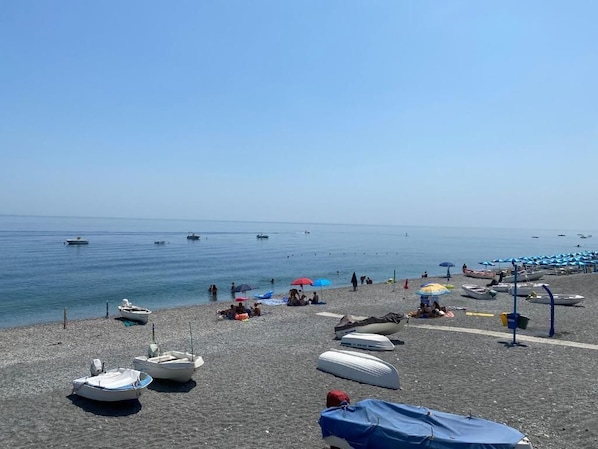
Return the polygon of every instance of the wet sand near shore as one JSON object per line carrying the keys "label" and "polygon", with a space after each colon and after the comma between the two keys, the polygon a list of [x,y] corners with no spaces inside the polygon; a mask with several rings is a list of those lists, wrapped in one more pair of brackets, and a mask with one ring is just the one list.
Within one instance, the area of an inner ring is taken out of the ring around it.
{"label": "wet sand near shore", "polygon": [[[517,299],[518,312],[530,318],[527,329],[517,331],[515,346],[512,332],[502,325],[498,314],[513,310],[513,297],[501,292],[494,301],[482,301],[462,296],[461,283],[485,284],[485,280],[455,276],[450,280],[456,289],[440,301],[455,313],[454,318],[411,319],[405,329],[391,337],[396,346],[395,352],[371,353],[395,365],[400,373],[401,390],[390,390],[341,379],[315,369],[318,356],[328,349],[341,347],[333,332],[339,315],[380,316],[392,311],[406,313],[416,309],[419,300],[415,292],[423,279],[410,280],[409,290],[404,290],[403,283],[360,285],[355,293],[349,285],[321,292],[325,305],[296,307],[262,305],[264,315],[242,322],[217,319],[216,310],[229,308],[230,301],[153,312],[149,325],[127,327],[114,317],[70,322],[65,330],[60,322],[0,331],[0,343],[5,352],[0,359],[0,425],[3,447],[20,448],[146,447],[269,448],[325,448],[317,421],[330,389],[342,389],[356,402],[369,397],[430,407],[452,413],[469,414],[513,426],[529,436],[536,449],[598,448],[598,419],[594,413],[598,392],[598,328],[595,315],[598,274],[558,275],[543,278],[554,293],[576,293],[587,297],[578,307],[555,307],[555,336],[549,339],[550,307]],[[71,395],[71,380],[89,373],[90,359],[99,358],[109,367],[132,367],[132,357],[145,354],[152,335],[152,322],[162,349],[190,349],[190,326],[193,334],[193,350],[206,361],[189,383],[182,385],[155,381],[137,402],[122,404],[96,403]],[[429,277],[426,282],[446,281]]]}

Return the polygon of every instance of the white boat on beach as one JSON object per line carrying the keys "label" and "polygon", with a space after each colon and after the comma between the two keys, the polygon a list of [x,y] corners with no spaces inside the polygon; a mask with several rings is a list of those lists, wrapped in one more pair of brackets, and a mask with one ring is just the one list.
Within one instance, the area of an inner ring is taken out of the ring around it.
{"label": "white boat on beach", "polygon": [[343,403],[339,406],[330,407],[321,412],[319,422],[324,442],[331,447],[341,449],[368,448],[393,448],[410,449],[425,448],[462,449],[466,448],[487,449],[506,448],[515,449],[533,449],[531,442],[522,432],[506,425],[469,415],[459,415],[435,410],[425,407],[395,403],[374,399],[367,399],[353,404]]}
{"label": "white boat on beach", "polygon": [[463,268],[463,272],[464,276],[468,277],[486,279],[493,279],[496,275],[495,271],[489,270],[474,270],[466,268]]}
{"label": "white boat on beach", "polygon": [[96,401],[111,402],[131,400],[138,399],[141,394],[153,380],[151,376],[143,372],[137,370],[125,368],[119,368],[105,371],[103,364],[99,359],[94,359],[90,367],[91,375],[86,377],[78,378],[73,381],[73,393],[79,396]]}
{"label": "white boat on beach", "polygon": [[398,372],[394,366],[387,362],[374,356],[357,352],[332,349],[321,354],[318,359],[317,368],[323,371],[337,376],[343,378],[371,385],[392,389],[399,389],[400,387]]}
{"label": "white boat on beach", "polygon": [[341,339],[341,345],[360,349],[379,351],[391,351],[395,349],[395,347],[388,337],[379,334],[359,333],[354,332],[344,335]]}
{"label": "white boat on beach", "polygon": [[[517,283],[523,282],[527,282],[536,281],[542,279],[545,274],[545,271],[521,271],[517,273]],[[513,273],[502,278],[502,282],[508,283],[512,283],[516,280]]]}
{"label": "white boat on beach", "polygon": [[506,293],[510,290],[508,289],[514,285],[513,283],[499,282],[500,283],[491,286],[491,288],[497,292],[504,292]]}
{"label": "white boat on beach", "polygon": [[[544,285],[548,286],[550,284],[538,283],[516,283],[516,296],[529,296],[533,292],[537,293],[538,292],[545,291],[543,288]],[[510,286],[508,292],[511,296],[515,294],[515,284]]]}
{"label": "white boat on beach", "polygon": [[[585,298],[584,296],[576,294],[553,294],[554,305],[558,305],[573,306],[583,301]],[[531,293],[526,299],[532,303],[546,304],[550,304],[551,302],[550,296],[547,293],[543,294],[535,294]]]}
{"label": "white boat on beach", "polygon": [[496,299],[497,292],[489,287],[481,286],[473,284],[463,284],[462,288],[466,295],[475,299],[482,300],[492,300]]}
{"label": "white boat on beach", "polygon": [[121,305],[117,307],[121,316],[126,319],[140,322],[145,324],[148,320],[150,314],[152,313],[151,310],[134,305],[133,305],[127,298],[123,299]]}
{"label": "white boat on beach", "polygon": [[341,339],[344,335],[356,332],[359,333],[366,333],[384,335],[390,335],[402,330],[408,321],[408,317],[401,313],[394,313],[390,312],[382,317],[370,317],[360,320],[355,319],[352,315],[344,315],[334,329],[335,333],[337,339]]}
{"label": "white boat on beach", "polygon": [[154,357],[149,356],[139,356],[134,358],[133,365],[135,369],[149,374],[152,378],[184,383],[190,380],[197,369],[203,365],[204,361],[201,356],[179,351],[166,351]]}

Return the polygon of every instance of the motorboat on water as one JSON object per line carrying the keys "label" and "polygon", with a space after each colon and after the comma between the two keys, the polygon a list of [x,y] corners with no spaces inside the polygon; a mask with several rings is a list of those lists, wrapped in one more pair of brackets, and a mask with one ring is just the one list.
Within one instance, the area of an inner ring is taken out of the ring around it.
{"label": "motorboat on water", "polygon": [[391,312],[381,317],[370,317],[360,320],[350,315],[343,316],[335,327],[335,334],[337,339],[341,339],[344,335],[356,332],[359,333],[367,333],[385,335],[390,335],[395,333],[404,328],[406,322],[408,322],[408,317],[401,313],[395,313]]}
{"label": "motorboat on water", "polygon": [[394,345],[386,335],[363,333],[354,332],[344,335],[341,339],[341,346],[345,346],[355,348],[376,351],[391,351],[395,349]]}
{"label": "motorboat on water", "polygon": [[96,401],[109,402],[132,400],[137,399],[153,380],[149,374],[132,369],[124,368],[118,368],[106,371],[104,369],[104,364],[98,359],[93,359],[90,369],[91,375],[73,380],[73,393],[79,396]]}
{"label": "motorboat on water", "polygon": [[493,279],[496,275],[495,271],[489,270],[474,270],[466,268],[463,268],[463,272],[464,276],[468,277],[486,279]]}
{"label": "motorboat on water", "polygon": [[497,292],[489,287],[481,286],[473,284],[463,284],[462,288],[466,295],[475,299],[482,300],[492,300],[496,299]]}
{"label": "motorboat on water", "polygon": [[89,241],[78,236],[79,237],[77,237],[73,239],[66,239],[65,242],[68,245],[88,245],[89,243]]}
{"label": "motorboat on water", "polygon": [[[573,306],[583,301],[585,298],[584,296],[576,294],[553,294],[554,305],[558,305]],[[526,299],[532,303],[547,304],[551,304],[551,300],[549,294],[539,294],[532,292]]]}
{"label": "motorboat on water", "polygon": [[268,239],[269,237],[268,235],[262,234],[257,234],[256,238],[259,239]]}
{"label": "motorboat on water", "polygon": [[187,239],[190,240],[199,240],[201,236],[194,233],[190,233],[187,235]]}
{"label": "motorboat on water", "polygon": [[137,306],[132,304],[126,297],[118,307],[121,317],[126,319],[140,322],[145,324],[148,320],[149,316],[152,312],[149,309]]}
{"label": "motorboat on water", "polygon": [[377,357],[371,355],[353,351],[331,349],[321,354],[318,359],[317,368],[322,371],[332,374],[338,377],[376,386],[392,389],[400,389],[399,375],[397,369],[391,364]]}
{"label": "motorboat on water", "polygon": [[365,447],[385,449],[401,448],[403,449],[429,447],[448,449],[474,448],[479,449],[533,449],[531,442],[523,433],[506,425],[472,416],[467,416],[438,411],[424,407],[390,402],[374,399],[365,399],[353,405],[343,401],[340,406],[330,407],[321,412],[319,422],[324,442],[331,447],[342,449],[365,448]]}

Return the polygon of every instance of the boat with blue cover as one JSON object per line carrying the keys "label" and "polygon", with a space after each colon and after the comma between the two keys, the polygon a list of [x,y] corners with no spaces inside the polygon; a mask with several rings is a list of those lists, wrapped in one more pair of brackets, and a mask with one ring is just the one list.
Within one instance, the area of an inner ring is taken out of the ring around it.
{"label": "boat with blue cover", "polygon": [[352,405],[343,402],[340,406],[325,409],[321,414],[319,421],[325,443],[332,447],[343,449],[365,448],[390,449],[432,448],[437,449],[533,449],[531,442],[523,433],[506,425],[472,416],[466,416],[437,411],[424,407],[395,403],[373,399],[367,399]]}

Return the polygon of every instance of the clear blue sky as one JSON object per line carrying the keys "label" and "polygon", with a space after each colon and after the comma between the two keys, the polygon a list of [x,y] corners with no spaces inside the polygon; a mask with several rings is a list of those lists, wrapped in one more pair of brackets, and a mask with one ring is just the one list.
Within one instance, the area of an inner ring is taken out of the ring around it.
{"label": "clear blue sky", "polygon": [[598,228],[596,173],[598,165],[598,1],[555,1],[347,0],[157,1],[0,0],[0,214],[283,221],[300,222],[511,227],[593,230]]}

